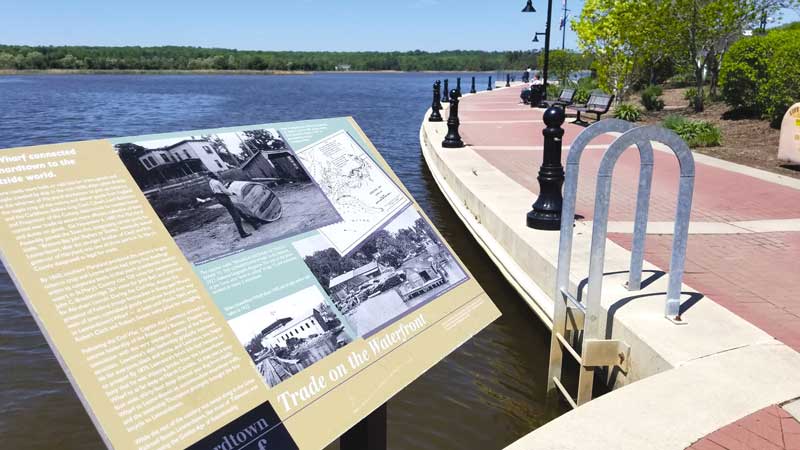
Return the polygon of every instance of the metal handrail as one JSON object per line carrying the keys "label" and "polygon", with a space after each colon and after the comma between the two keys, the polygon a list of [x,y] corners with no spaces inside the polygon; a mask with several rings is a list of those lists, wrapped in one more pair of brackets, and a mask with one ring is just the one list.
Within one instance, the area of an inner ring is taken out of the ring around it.
{"label": "metal handrail", "polygon": [[[555,301],[554,306],[553,336],[551,344],[549,367],[550,379],[560,378],[562,361],[560,348],[561,344],[555,336],[565,333],[565,323],[567,312],[566,300],[576,305],[583,313],[587,313],[587,303],[581,304],[576,296],[569,294],[574,219],[576,204],[580,161],[584,151],[591,141],[601,135],[608,133],[623,133],[635,128],[633,123],[617,119],[607,119],[595,123],[583,130],[572,143],[566,161],[564,190],[561,216],[559,248],[554,299],[559,299],[562,295],[565,301]],[[646,231],[652,173],[652,148],[648,141],[639,146],[642,161],[650,162],[640,174],[639,192],[638,199],[645,199],[637,202],[637,221],[634,228],[641,233],[641,239],[635,238],[629,285],[638,289],[644,252],[644,236]],[[548,393],[556,386],[548,382]],[[584,335],[584,337],[594,337],[595,335]]]}
{"label": "metal handrail", "polygon": [[587,305],[590,310],[593,304],[599,306],[602,286],[605,247],[612,176],[614,167],[621,154],[629,147],[644,142],[658,142],[670,148],[678,159],[680,170],[679,190],[674,229],[673,245],[669,272],[669,279],[665,309],[665,316],[675,320],[680,320],[680,296],[688,237],[688,229],[693,193],[695,172],[693,154],[681,137],[672,131],[659,126],[643,126],[626,132],[613,142],[604,155],[600,165],[597,180],[596,197],[592,236],[587,299]]}
{"label": "metal handrail", "polygon": [[[576,205],[580,160],[585,149],[593,139],[603,134],[615,132],[623,133],[635,128],[633,123],[617,119],[607,119],[593,124],[580,133],[571,146],[567,157],[560,233],[557,280],[557,291],[567,291],[569,287],[569,279],[573,234],[573,225]],[[648,163],[641,168],[637,201],[631,264],[628,285],[628,290],[639,290],[641,285],[641,277],[644,255],[644,248],[648,216],[650,192],[652,181],[652,169],[653,153],[649,141],[638,144],[641,160]]]}
{"label": "metal handrail", "polygon": [[[641,283],[654,161],[652,141],[668,146],[679,160],[680,178],[670,271],[665,310],[665,316],[676,322],[680,321],[680,297],[684,268],[695,173],[693,156],[685,142],[674,132],[658,126],[635,127],[632,123],[614,119],[597,122],[584,130],[572,144],[567,159],[560,227],[559,253],[556,280],[555,305],[549,364],[548,393],[560,390],[574,408],[592,399],[593,368],[600,366],[619,366],[625,371],[630,365],[630,346],[622,340],[602,338],[599,327],[605,251],[613,170],[622,153],[632,146],[637,146],[640,158],[640,166],[628,290],[641,290]],[[614,132],[621,133],[604,153],[598,170],[589,260],[588,288],[585,301],[578,302],[580,291],[575,296],[569,293],[574,219],[576,204],[580,160],[585,149],[592,140],[600,135]],[[573,400],[560,382],[564,349],[581,364],[577,399]],[[581,315],[579,325],[573,325],[573,332],[581,331],[582,349],[579,355],[565,337],[568,309]]]}

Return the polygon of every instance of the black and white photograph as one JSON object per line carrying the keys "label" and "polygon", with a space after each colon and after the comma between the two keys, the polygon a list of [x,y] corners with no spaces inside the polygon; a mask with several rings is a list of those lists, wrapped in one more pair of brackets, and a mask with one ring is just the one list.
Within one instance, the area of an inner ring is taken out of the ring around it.
{"label": "black and white photograph", "polygon": [[228,321],[238,339],[250,356],[268,386],[273,387],[353,341],[344,326],[317,287],[313,286],[302,290]]}
{"label": "black and white photograph", "polygon": [[427,303],[466,280],[465,272],[428,223],[413,207],[409,207],[364,241],[358,249],[346,256],[341,256],[324,236],[318,235],[293,242],[294,246],[338,310],[342,313],[350,326],[360,336],[367,337],[417,308]]}
{"label": "black and white photograph", "polygon": [[235,252],[340,222],[341,217],[320,188],[312,179],[294,152],[275,129],[256,129],[251,130],[116,144],[115,150],[188,260],[198,264]]}

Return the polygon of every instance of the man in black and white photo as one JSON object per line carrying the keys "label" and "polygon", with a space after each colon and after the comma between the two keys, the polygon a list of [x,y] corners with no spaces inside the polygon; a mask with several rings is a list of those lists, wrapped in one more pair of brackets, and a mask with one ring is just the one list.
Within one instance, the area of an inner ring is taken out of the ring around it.
{"label": "man in black and white photo", "polygon": [[189,261],[199,265],[241,251],[340,222],[342,218],[320,187],[311,177],[294,152],[275,129],[254,129],[222,133],[179,136],[116,144],[118,155],[175,241]]}
{"label": "man in black and white photo", "polygon": [[[234,205],[231,199],[236,194],[227,189],[218,176],[214,173],[209,173],[209,186],[215,198],[230,214],[239,233],[240,237],[246,238],[252,235],[246,232],[243,227],[242,220],[242,216]],[[245,216],[245,220],[256,230],[260,227],[258,221],[250,218],[249,216]]]}

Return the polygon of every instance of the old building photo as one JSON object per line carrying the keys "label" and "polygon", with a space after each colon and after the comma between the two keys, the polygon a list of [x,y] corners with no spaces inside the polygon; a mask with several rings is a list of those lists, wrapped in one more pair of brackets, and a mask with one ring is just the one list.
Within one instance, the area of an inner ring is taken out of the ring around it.
{"label": "old building photo", "polygon": [[253,247],[338,222],[341,218],[319,187],[314,183],[290,147],[273,128],[118,144],[115,146],[121,159],[187,258],[194,263],[199,264],[239,250]]}
{"label": "old building photo", "polygon": [[310,287],[231,320],[229,324],[250,356],[264,380],[271,387],[296,374],[352,341],[349,335],[331,307],[326,303],[323,294],[315,287]]}
{"label": "old building photo", "polygon": [[332,301],[358,335],[368,336],[418,307],[441,295],[466,279],[465,272],[429,225],[412,206],[408,208],[365,241],[356,251],[345,257],[340,255],[323,236],[319,235],[295,242],[294,246],[318,281],[329,295]]}

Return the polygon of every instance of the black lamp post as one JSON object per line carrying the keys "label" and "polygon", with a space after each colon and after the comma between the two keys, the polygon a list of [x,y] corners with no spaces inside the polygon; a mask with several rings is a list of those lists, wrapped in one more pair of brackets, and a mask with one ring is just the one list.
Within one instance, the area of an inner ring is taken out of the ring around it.
{"label": "black lamp post", "polygon": [[[545,37],[544,54],[543,79],[544,91],[542,99],[546,101],[547,95],[548,73],[549,61],[550,39],[551,24],[552,4],[552,0],[548,0],[548,4],[546,20],[546,28],[544,34]],[[532,4],[532,0],[528,0],[522,12],[527,13],[537,12],[536,11]],[[536,33],[533,41],[538,43],[538,36],[543,33]]]}

